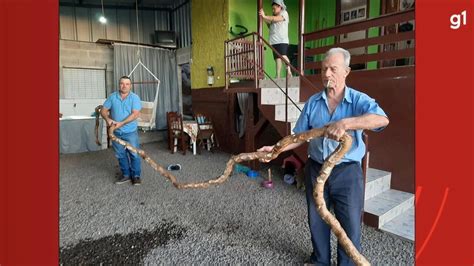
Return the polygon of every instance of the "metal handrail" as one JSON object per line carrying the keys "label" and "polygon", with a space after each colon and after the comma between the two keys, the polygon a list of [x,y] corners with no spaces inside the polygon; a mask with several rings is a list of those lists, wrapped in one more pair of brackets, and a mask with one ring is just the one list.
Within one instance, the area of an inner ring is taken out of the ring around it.
{"label": "metal handrail", "polygon": [[262,36],[255,32],[250,33],[255,35],[267,45],[277,56],[279,58],[284,62],[287,67],[290,67],[291,70],[299,74],[301,80],[302,77],[307,83],[308,83],[317,91],[320,89],[314,85],[309,79],[304,76],[304,73],[293,66],[287,61],[282,56],[276,49],[272,47],[270,43],[263,38]]}
{"label": "metal handrail", "polygon": [[282,92],[283,93],[284,93],[287,99],[290,100],[293,105],[300,111],[302,111],[296,103],[288,96],[287,92],[283,91],[283,90],[275,81],[266,71],[262,69],[265,75],[269,77],[269,78]]}

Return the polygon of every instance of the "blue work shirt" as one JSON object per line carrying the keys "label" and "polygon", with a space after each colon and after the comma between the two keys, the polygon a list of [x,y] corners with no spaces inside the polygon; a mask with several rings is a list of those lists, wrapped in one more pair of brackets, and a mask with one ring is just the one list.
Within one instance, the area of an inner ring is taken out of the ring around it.
{"label": "blue work shirt", "polygon": [[[360,116],[366,114],[375,114],[387,117],[385,113],[374,100],[366,94],[358,91],[346,86],[343,99],[336,108],[332,114],[330,114],[329,107],[325,90],[314,95],[307,101],[297,122],[293,131],[299,133],[310,130],[314,128],[321,128],[327,125],[338,121],[344,118]],[[310,141],[308,152],[310,158],[322,164],[325,160],[336,148],[340,143],[336,141],[325,137],[320,137]],[[363,130],[349,130],[347,133],[353,137],[353,143],[351,148],[339,162],[349,162],[354,161],[360,163],[365,153],[365,145],[362,136]],[[375,131],[381,131],[383,128],[373,129]]]}
{"label": "blue work shirt", "polygon": [[[117,91],[111,94],[104,103],[102,106],[110,110],[110,116],[113,121],[121,122],[131,115],[133,109],[134,110],[141,111],[141,101],[138,95],[130,91],[126,98],[122,100],[120,93]],[[116,130],[120,133],[130,133],[136,131],[138,124],[136,119],[128,123]]]}

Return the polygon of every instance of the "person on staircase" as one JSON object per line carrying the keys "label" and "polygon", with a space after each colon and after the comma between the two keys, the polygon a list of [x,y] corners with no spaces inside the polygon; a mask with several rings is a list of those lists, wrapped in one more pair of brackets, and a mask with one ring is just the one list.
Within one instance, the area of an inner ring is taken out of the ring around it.
{"label": "person on staircase", "polygon": [[[305,166],[305,181],[309,228],[310,228],[313,250],[309,263],[319,265],[330,265],[331,261],[330,236],[330,228],[320,217],[317,212],[313,195],[313,187],[323,163],[338,145],[337,141],[347,132],[353,139],[352,147],[334,168],[325,184],[324,196],[328,209],[333,208],[336,217],[355,246],[360,252],[361,246],[361,217],[363,209],[363,176],[361,166],[361,161],[365,153],[365,146],[362,136],[363,130],[382,131],[389,123],[388,117],[375,100],[366,94],[347,86],[346,79],[350,72],[350,54],[347,50],[340,48],[332,48],[325,54],[321,70],[322,79],[324,90],[310,97],[306,103],[300,115],[293,131],[299,133],[316,128],[326,127],[325,136],[311,140],[308,150],[309,157]],[[353,265],[353,263],[339,244],[337,254],[338,265]],[[289,150],[299,147],[302,143],[296,143],[288,146],[284,149]],[[272,150],[274,146],[265,146],[257,150],[268,152]]]}
{"label": "person on staircase", "polygon": [[[276,51],[289,63],[288,53],[289,41],[288,32],[289,16],[285,5],[283,0],[272,0],[272,6],[273,16],[266,16],[263,9],[259,9],[259,14],[266,23],[269,28],[269,42]],[[276,77],[281,78],[282,61],[274,51],[273,55],[276,62]],[[287,77],[292,75],[290,67],[288,65],[287,70]]]}

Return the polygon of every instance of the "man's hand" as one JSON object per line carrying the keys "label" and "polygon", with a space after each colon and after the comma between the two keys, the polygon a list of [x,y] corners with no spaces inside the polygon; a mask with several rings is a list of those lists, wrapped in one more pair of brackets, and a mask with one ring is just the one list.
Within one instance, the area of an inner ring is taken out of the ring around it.
{"label": "man's hand", "polygon": [[264,18],[265,18],[265,14],[263,9],[260,9],[259,11],[259,15]]}
{"label": "man's hand", "polygon": [[[265,146],[261,147],[261,148],[256,151],[258,152],[271,152],[273,150],[274,146]],[[261,161],[267,163],[271,161],[270,159],[263,159],[265,160]]]}
{"label": "man's hand", "polygon": [[107,126],[110,126],[108,127],[113,126],[111,125],[118,123],[113,120],[109,118],[107,119],[106,120]]}
{"label": "man's hand", "polygon": [[327,125],[326,132],[325,130],[324,137],[325,137],[339,141],[347,130],[346,126],[343,120],[339,120],[339,121]]}
{"label": "man's hand", "polygon": [[256,151],[260,152],[271,152],[273,150],[274,146],[264,146],[262,147]]}
{"label": "man's hand", "polygon": [[115,122],[115,120],[113,124],[115,125],[115,129],[118,129],[124,125],[124,123],[122,122]]}

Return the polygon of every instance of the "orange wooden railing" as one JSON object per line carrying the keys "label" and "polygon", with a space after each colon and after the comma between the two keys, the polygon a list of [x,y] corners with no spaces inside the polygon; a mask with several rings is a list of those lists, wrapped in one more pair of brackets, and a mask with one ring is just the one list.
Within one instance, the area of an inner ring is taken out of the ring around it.
{"label": "orange wooden railing", "polygon": [[254,80],[257,85],[258,80],[264,78],[263,67],[263,47],[262,42],[258,41],[256,35],[251,33],[229,40],[225,41],[225,66],[226,90],[230,79],[249,80]]}
{"label": "orange wooden railing", "polygon": [[[305,71],[311,70],[318,72],[321,67],[321,57],[315,57],[324,53],[329,49],[335,47],[341,47],[347,49],[364,48],[366,53],[351,55],[351,64],[366,64],[369,62],[379,62],[377,68],[382,68],[388,65],[380,63],[400,59],[405,59],[414,57],[415,53],[414,45],[415,31],[398,32],[398,26],[415,19],[415,11],[412,9],[400,12],[385,15],[375,18],[329,28],[303,34],[304,47],[310,46],[310,42],[318,41],[330,37],[336,38],[335,44],[312,48],[304,51],[305,58],[313,58],[313,60],[304,64]],[[365,31],[366,38],[344,42],[337,41],[341,35],[352,33],[359,31]],[[380,36],[372,37],[368,37],[368,29],[377,29]],[[368,47],[378,47],[377,51],[372,53],[368,53]],[[414,60],[406,61],[403,65],[414,64]],[[399,45],[401,41],[410,43],[410,45]],[[388,34],[387,28],[391,28],[392,33]]]}

